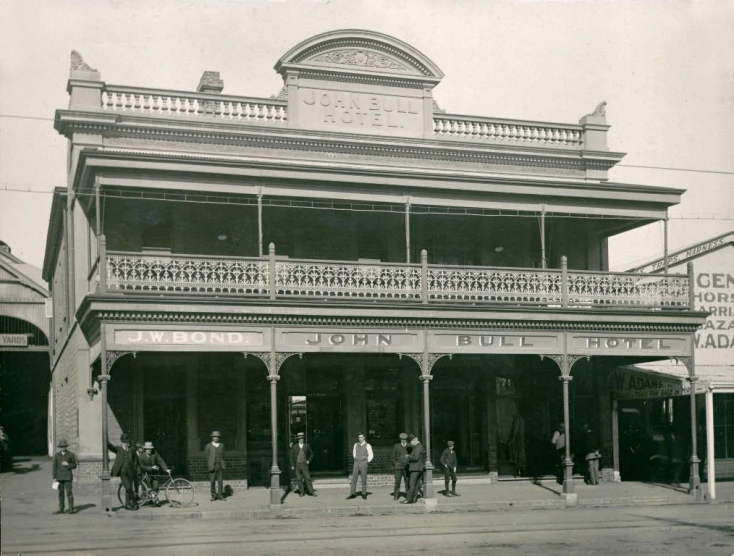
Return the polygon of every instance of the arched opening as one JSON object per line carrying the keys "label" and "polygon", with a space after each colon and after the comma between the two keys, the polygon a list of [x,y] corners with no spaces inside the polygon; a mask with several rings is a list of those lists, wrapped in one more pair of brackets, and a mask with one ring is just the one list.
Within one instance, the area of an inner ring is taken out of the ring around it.
{"label": "arched opening", "polygon": [[50,372],[48,338],[38,327],[22,319],[0,314],[0,335],[6,338],[22,339],[22,343],[4,342],[0,347],[0,422],[9,438],[10,453],[14,456],[46,455],[48,451],[48,417]]}

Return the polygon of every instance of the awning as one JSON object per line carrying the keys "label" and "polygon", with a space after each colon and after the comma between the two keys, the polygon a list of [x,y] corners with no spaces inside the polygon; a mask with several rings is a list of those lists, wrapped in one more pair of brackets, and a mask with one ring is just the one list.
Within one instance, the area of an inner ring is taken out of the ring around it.
{"label": "awning", "polygon": [[[615,398],[620,399],[638,399],[665,398],[690,394],[690,384],[687,379],[689,375],[687,368],[683,364],[673,360],[667,360],[661,362],[645,363],[620,367],[614,371],[612,379],[612,391]],[[696,383],[696,393],[703,393],[710,388],[715,392],[734,392],[734,366],[720,365],[696,365],[695,374],[700,378]]]}

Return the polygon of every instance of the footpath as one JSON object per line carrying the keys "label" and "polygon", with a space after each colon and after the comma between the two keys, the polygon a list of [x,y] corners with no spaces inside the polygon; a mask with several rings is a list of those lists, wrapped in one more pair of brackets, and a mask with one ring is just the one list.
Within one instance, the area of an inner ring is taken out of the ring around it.
{"label": "footpath", "polygon": [[[197,490],[194,505],[184,508],[170,507],[164,503],[160,508],[144,507],[137,511],[125,511],[114,498],[110,513],[113,518],[136,520],[159,520],[258,519],[283,517],[390,515],[457,512],[510,511],[514,509],[559,509],[569,507],[556,481],[511,481],[494,484],[477,484],[460,476],[457,486],[460,497],[444,497],[443,486],[435,485],[435,502],[422,500],[410,505],[394,501],[389,487],[372,487],[366,500],[359,497],[347,501],[349,491],[345,481],[345,488],[322,488],[315,482],[317,497],[299,497],[297,493],[284,493],[281,506],[270,506],[269,489],[257,488],[235,492],[225,501],[211,501],[207,490]],[[16,462],[13,470],[0,475],[0,487],[3,520],[48,519],[57,508],[57,493],[51,489],[51,458],[32,458]],[[634,482],[604,483],[594,486],[579,481],[574,485],[577,496],[576,507],[635,506],[700,504],[680,486]],[[75,501],[80,517],[64,515],[53,517],[62,520],[81,518],[92,514],[103,515],[100,495],[91,493],[77,484],[75,490]],[[734,481],[716,483],[716,504],[734,503]]]}

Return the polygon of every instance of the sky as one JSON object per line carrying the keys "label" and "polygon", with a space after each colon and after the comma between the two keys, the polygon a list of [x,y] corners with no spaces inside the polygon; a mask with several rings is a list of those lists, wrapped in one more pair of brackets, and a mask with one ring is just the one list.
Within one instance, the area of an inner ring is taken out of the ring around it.
{"label": "sky", "polygon": [[[54,110],[68,107],[69,52],[74,49],[111,84],[194,91],[203,70],[219,71],[228,94],[268,97],[279,90],[283,82],[272,66],[290,48],[313,35],[336,29],[366,29],[391,35],[412,45],[433,60],[446,76],[433,92],[440,106],[450,113],[568,123],[575,123],[603,100],[607,101],[610,149],[628,154],[610,173],[611,181],[686,189],[681,204],[670,210],[669,247],[671,251],[734,230],[734,1],[615,1],[357,0],[3,0],[0,6],[0,239],[10,245],[14,254],[29,263],[42,266],[53,186],[66,186],[66,141],[53,130]],[[610,267],[622,271],[663,255],[663,224],[655,223],[610,239]]]}

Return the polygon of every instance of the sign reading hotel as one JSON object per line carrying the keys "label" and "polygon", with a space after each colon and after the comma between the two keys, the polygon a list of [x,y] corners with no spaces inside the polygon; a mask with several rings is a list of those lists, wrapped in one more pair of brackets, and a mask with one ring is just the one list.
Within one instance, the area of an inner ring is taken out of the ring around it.
{"label": "sign reading hotel", "polygon": [[423,350],[423,333],[398,331],[381,331],[377,332],[330,330],[316,330],[312,331],[296,330],[278,330],[276,334],[276,350],[281,351],[314,352],[411,352]]}
{"label": "sign reading hotel", "polygon": [[397,94],[389,94],[355,91],[332,90],[325,88],[310,88],[302,87],[299,91],[298,119],[301,127],[312,128],[359,133],[418,136],[422,135],[424,129],[423,98],[404,96]]}
{"label": "sign reading hotel", "polygon": [[25,334],[0,334],[0,347],[28,347],[28,336]]}
{"label": "sign reading hotel", "polygon": [[115,330],[113,337],[114,347],[145,351],[249,351],[269,349],[266,345],[265,331],[196,330],[137,330]]}
{"label": "sign reading hotel", "polygon": [[689,340],[687,336],[655,336],[619,335],[569,334],[568,341],[568,349],[570,354],[587,355],[635,355],[666,356],[670,357],[690,355]]}

